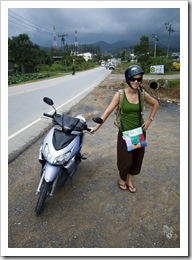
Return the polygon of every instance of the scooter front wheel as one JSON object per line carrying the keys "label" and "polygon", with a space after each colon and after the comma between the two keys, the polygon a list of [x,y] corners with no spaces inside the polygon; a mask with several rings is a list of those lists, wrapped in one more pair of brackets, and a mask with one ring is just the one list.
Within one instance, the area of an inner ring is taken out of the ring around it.
{"label": "scooter front wheel", "polygon": [[43,181],[40,191],[38,200],[36,205],[35,210],[36,215],[39,215],[42,211],[47,197],[50,191],[51,187],[51,183],[49,183],[44,180]]}

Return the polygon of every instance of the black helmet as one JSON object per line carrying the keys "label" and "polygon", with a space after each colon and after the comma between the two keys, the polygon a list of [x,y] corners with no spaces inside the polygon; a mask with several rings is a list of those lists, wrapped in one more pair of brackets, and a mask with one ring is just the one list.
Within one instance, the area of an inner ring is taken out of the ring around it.
{"label": "black helmet", "polygon": [[125,79],[128,84],[128,80],[132,77],[139,74],[144,74],[144,72],[140,66],[136,65],[133,65],[129,66],[125,72]]}

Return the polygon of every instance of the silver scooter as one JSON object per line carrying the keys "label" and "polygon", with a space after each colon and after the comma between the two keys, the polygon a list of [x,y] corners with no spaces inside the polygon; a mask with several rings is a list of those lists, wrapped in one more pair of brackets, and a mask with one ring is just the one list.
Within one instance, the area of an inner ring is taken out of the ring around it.
{"label": "silver scooter", "polygon": [[[42,212],[47,197],[52,196],[56,188],[62,187],[71,176],[76,172],[78,164],[84,159],[87,159],[81,153],[83,142],[85,132],[90,130],[87,126],[85,118],[81,114],[76,117],[72,117],[66,114],[58,114],[56,110],[53,105],[54,105],[53,101],[49,97],[44,97],[43,101],[47,104],[53,107],[55,111],[52,115],[45,113],[43,115],[52,119],[55,125],[49,131],[44,139],[39,151],[39,161],[42,165],[40,182],[35,193],[39,196],[36,204],[35,211],[36,215],[38,215]],[[96,117],[92,120],[97,123],[102,124],[102,118]]]}

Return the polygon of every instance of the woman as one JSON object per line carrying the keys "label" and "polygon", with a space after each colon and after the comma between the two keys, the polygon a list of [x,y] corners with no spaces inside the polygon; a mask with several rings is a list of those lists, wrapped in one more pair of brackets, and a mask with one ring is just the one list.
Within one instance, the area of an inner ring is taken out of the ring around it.
{"label": "woman", "polygon": [[[158,108],[159,104],[157,100],[152,97],[145,91],[143,96],[144,100],[140,102],[143,107],[145,101],[152,105],[149,117],[145,122],[142,116],[140,119],[140,114],[139,101],[138,90],[140,86],[144,72],[141,67],[136,65],[131,65],[125,72],[125,76],[126,86],[124,89],[124,95],[122,103],[122,107],[121,122],[122,128],[118,131],[117,146],[117,164],[119,172],[120,177],[119,182],[119,187],[124,191],[128,189],[131,193],[135,193],[136,189],[133,185],[133,176],[139,174],[141,169],[142,161],[144,156],[145,148],[142,147],[129,152],[127,150],[126,144],[122,136],[122,131],[130,130],[141,126],[140,123],[141,118],[142,126],[144,133],[148,129],[153,120]],[[104,123],[109,116],[119,103],[120,98],[117,91],[111,102],[101,117]],[[96,123],[96,126],[90,129],[92,133],[98,130],[101,125]]]}

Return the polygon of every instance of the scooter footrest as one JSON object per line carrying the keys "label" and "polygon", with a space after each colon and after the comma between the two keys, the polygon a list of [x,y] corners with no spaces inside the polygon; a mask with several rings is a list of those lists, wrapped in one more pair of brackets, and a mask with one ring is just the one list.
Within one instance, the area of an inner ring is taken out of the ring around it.
{"label": "scooter footrest", "polygon": [[86,155],[82,154],[81,158],[82,160],[86,160],[87,158],[87,156]]}

